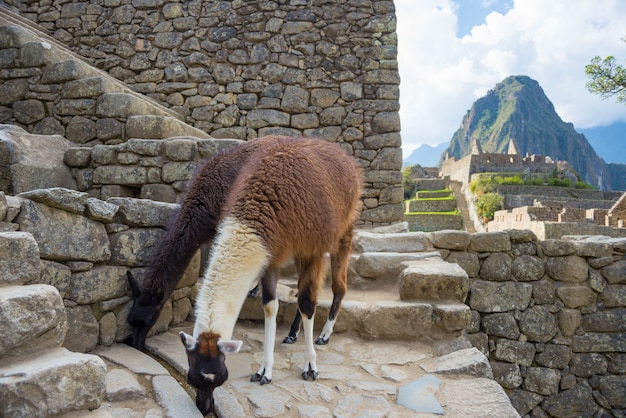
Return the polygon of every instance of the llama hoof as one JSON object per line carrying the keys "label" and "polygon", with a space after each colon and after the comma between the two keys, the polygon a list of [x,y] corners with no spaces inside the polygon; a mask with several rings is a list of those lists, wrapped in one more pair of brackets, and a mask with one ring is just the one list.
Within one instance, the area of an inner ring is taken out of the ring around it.
{"label": "llama hoof", "polygon": [[271,382],[271,379],[269,379],[265,376],[263,376],[260,381],[260,385],[264,385],[267,384]]}
{"label": "llama hoof", "polygon": [[328,344],[329,340],[329,338],[325,339],[321,336],[317,338],[315,342],[316,345],[324,345]]}
{"label": "llama hoof", "polygon": [[310,377],[311,379],[312,380],[316,380],[318,376],[318,372],[314,370],[310,370],[308,371],[304,371],[302,372],[302,376],[304,380],[309,380]]}
{"label": "llama hoof", "polygon": [[287,336],[283,341],[284,344],[292,344],[296,342],[297,338],[297,336]]}
{"label": "llama hoof", "polygon": [[264,376],[262,376],[258,373],[256,373],[250,377],[250,382],[260,382]]}

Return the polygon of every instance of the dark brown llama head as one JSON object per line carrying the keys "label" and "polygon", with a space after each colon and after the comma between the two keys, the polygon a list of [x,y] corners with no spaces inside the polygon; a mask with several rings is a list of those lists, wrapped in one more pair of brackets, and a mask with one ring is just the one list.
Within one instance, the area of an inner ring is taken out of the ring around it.
{"label": "dark brown llama head", "polygon": [[133,304],[126,321],[132,326],[132,334],[123,342],[140,350],[144,350],[147,333],[156,322],[162,309],[164,294],[163,289],[158,289],[156,293],[147,294],[148,292],[142,293],[139,284],[129,271],[127,276],[133,295]]}
{"label": "dark brown llama head", "polygon": [[219,335],[211,332],[207,332],[200,334],[197,340],[192,336],[184,332],[180,332],[180,336],[187,353],[189,368],[187,376],[187,382],[197,389],[196,401],[196,405],[204,416],[214,410],[214,400],[213,393],[215,389],[223,384],[228,379],[228,371],[225,362],[225,354],[238,352],[242,345],[242,341],[225,340],[221,340]]}

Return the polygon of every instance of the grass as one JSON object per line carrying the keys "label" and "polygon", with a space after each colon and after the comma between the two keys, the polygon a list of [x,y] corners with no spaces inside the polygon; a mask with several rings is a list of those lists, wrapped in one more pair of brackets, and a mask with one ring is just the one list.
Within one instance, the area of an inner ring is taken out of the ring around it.
{"label": "grass", "polygon": [[449,196],[445,197],[441,197],[437,198],[438,197],[432,198],[416,198],[408,199],[405,201],[440,201],[453,200],[455,199],[454,196]]}
{"label": "grass", "polygon": [[460,211],[457,210],[444,212],[406,212],[405,215],[460,215]]}

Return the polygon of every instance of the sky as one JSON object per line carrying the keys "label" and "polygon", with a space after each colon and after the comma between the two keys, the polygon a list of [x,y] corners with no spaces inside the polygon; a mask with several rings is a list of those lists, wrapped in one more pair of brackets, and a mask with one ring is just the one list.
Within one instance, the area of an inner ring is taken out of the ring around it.
{"label": "sky", "polygon": [[626,0],[395,0],[397,19],[399,69],[401,78],[400,95],[403,154],[405,158],[421,144],[435,145],[449,141],[473,103],[509,75],[526,75],[538,81],[562,120],[573,123],[577,130],[617,124],[626,127],[626,105],[618,103],[613,99],[603,100],[586,89],[587,78],[584,69],[593,57],[614,55],[619,65],[626,66],[626,43],[622,39],[626,34]]}

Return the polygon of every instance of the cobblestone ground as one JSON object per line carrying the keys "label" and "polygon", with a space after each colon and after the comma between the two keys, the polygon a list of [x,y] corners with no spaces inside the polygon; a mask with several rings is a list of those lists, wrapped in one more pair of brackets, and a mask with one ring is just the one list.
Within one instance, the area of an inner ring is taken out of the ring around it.
{"label": "cobblestone ground", "polygon": [[[501,388],[492,380],[481,376],[491,370],[482,368],[481,362],[472,360],[473,348],[446,354],[460,343],[432,344],[410,341],[364,340],[348,332],[333,335],[328,346],[317,346],[319,375],[318,380],[305,382],[300,375],[303,358],[303,343],[300,339],[294,345],[276,344],[273,382],[264,386],[249,382],[249,377],[257,370],[262,352],[263,324],[243,321],[236,326],[234,337],[245,341],[241,352],[228,356],[229,381],[215,392],[217,417],[391,417],[434,417],[442,414],[415,411],[398,404],[399,393],[406,392],[418,380],[427,383],[409,393],[409,400],[432,411],[440,409],[445,417],[518,417]],[[185,387],[183,373],[187,366],[185,352],[177,334],[181,329],[191,333],[190,325],[148,339],[150,354],[140,352],[124,345],[102,348],[95,352],[107,362],[107,400],[97,411],[69,413],[63,418],[84,417],[150,417],[201,417],[193,402],[193,390]],[[287,328],[278,330],[278,340],[287,332]],[[459,357],[454,353],[465,353]]]}

